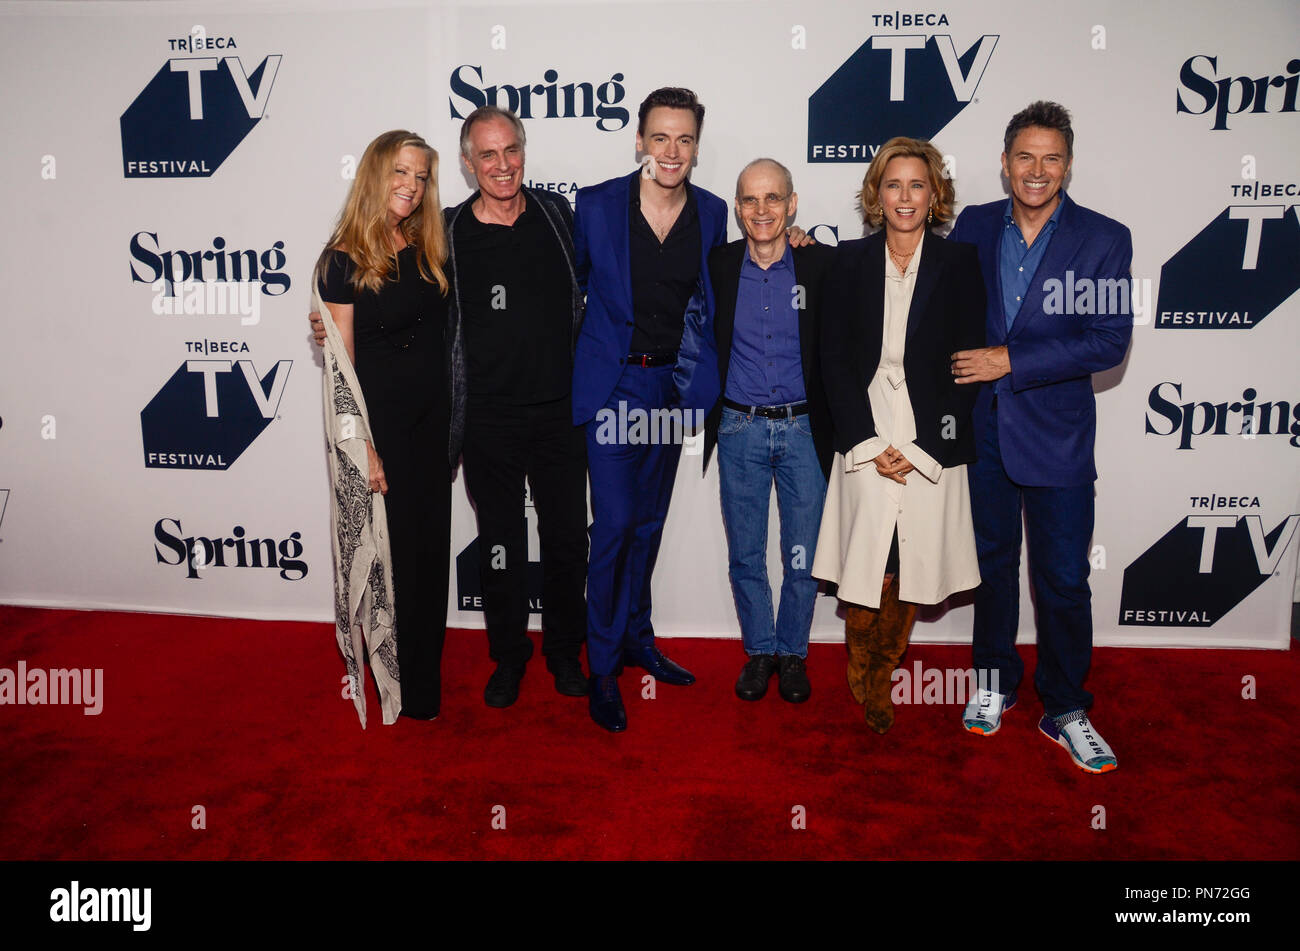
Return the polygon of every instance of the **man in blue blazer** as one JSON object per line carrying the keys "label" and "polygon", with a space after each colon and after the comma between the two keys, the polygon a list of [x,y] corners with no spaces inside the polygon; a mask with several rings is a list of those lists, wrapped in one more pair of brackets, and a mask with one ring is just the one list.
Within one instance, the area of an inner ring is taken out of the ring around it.
{"label": "man in blue blazer", "polygon": [[616,680],[623,664],[645,668],[659,681],[683,686],[694,682],[694,676],[664,656],[654,645],[650,584],[681,451],[682,428],[677,426],[664,441],[663,411],[674,406],[673,373],[683,329],[683,315],[713,247],[726,242],[727,206],[720,198],[689,183],[705,109],[692,91],[672,87],[656,90],[640,105],[636,146],[645,159],[637,172],[577,191],[574,234],[578,276],[587,294],[586,314],[576,348],[573,381],[573,422],[586,427],[592,511],[588,573],[588,658],[591,671],[590,708],[594,721],[614,733],[626,729],[626,715]]}
{"label": "man in blue blazer", "polygon": [[1116,769],[1117,758],[1087,718],[1093,697],[1082,687],[1090,665],[1092,638],[1089,549],[1094,520],[1094,447],[1096,416],[1091,374],[1121,363],[1131,336],[1130,267],[1132,251],[1130,231],[1118,222],[1075,204],[1062,189],[1071,166],[1073,137],[1069,113],[1057,103],[1035,102],[1012,118],[1005,132],[1002,165],[1012,197],[964,210],[950,238],[976,244],[988,292],[987,347],[954,353],[953,372],[960,383],[980,386],[974,417],[978,459],[969,472],[981,583],[975,602],[973,659],[981,688],[965,709],[962,722],[968,731],[987,736],[997,733],[1003,712],[1014,706],[1024,667],[1015,646],[1019,615],[1019,559],[1023,510],[1037,616],[1038,659],[1034,682],[1045,708],[1039,731],[1065,748],[1077,766],[1094,774]]}

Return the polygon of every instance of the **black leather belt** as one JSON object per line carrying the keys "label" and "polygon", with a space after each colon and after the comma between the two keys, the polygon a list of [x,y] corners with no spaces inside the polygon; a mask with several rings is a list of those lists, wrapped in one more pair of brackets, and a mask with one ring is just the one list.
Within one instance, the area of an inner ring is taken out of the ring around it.
{"label": "black leather belt", "polygon": [[746,405],[724,398],[722,405],[745,414],[770,419],[791,419],[796,416],[803,415],[808,412],[808,402],[803,402],[773,406],[756,406]]}
{"label": "black leather belt", "polygon": [[626,360],[628,366],[651,367],[662,366],[675,364],[677,360],[677,351],[662,351],[661,352],[629,353]]}

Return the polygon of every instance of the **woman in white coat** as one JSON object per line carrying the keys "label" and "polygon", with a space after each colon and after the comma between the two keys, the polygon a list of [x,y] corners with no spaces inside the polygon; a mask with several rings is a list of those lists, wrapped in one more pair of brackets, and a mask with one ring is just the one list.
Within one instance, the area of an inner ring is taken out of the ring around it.
{"label": "woman in white coat", "polygon": [[927,230],[952,218],[954,192],[936,148],[922,140],[895,137],[879,149],[866,174],[859,199],[868,222],[884,228],[866,238],[841,243],[823,289],[822,369],[833,421],[835,454],[812,574],[837,584],[845,606],[849,685],[871,728],[882,734],[892,726],[891,677],[906,647],[918,604],[934,604],[980,583],[966,472],[976,453],[970,417],[977,388],[956,385],[950,369],[951,353],[985,345],[985,290],[974,246],[950,242]]}

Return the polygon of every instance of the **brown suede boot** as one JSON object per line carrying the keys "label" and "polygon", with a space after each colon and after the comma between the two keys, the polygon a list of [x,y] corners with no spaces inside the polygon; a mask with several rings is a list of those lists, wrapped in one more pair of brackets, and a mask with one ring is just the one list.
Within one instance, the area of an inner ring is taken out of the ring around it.
{"label": "brown suede boot", "polygon": [[880,612],[870,608],[846,604],[845,635],[848,658],[847,679],[854,698],[859,704],[864,703],[867,697],[866,681],[870,662],[869,642],[877,625]]}
{"label": "brown suede boot", "polygon": [[878,733],[885,734],[894,723],[894,710],[891,698],[892,674],[906,649],[917,610],[916,605],[898,599],[898,579],[894,576],[883,590],[879,619],[868,642],[871,657],[867,682],[867,696],[864,702],[864,714],[867,724]]}

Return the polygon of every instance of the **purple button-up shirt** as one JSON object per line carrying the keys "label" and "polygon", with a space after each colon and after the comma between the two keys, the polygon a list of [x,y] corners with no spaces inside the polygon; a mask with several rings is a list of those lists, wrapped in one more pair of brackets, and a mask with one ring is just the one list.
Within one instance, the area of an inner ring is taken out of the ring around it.
{"label": "purple button-up shirt", "polygon": [[787,243],[783,256],[766,270],[754,263],[747,247],[743,256],[737,296],[733,336],[725,396],[730,400],[748,405],[769,406],[800,402],[806,398],[802,367],[799,331],[799,312],[794,292],[796,282],[792,250]]}

